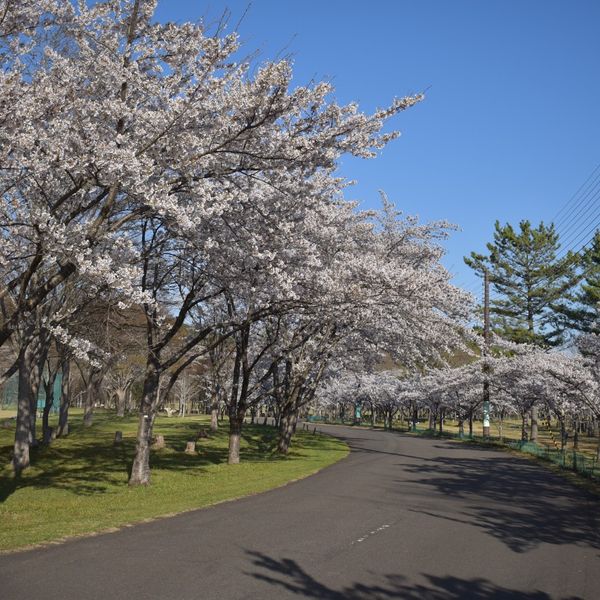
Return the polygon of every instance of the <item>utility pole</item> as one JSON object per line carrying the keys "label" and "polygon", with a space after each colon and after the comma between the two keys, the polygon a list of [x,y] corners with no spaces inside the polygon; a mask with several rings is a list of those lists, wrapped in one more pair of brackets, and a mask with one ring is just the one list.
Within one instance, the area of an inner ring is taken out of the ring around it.
{"label": "utility pole", "polygon": [[488,438],[490,434],[490,396],[487,357],[489,354],[490,330],[490,317],[489,294],[489,274],[486,268],[484,274],[484,349],[483,347],[484,363],[483,369],[484,373],[483,394],[483,437]]}

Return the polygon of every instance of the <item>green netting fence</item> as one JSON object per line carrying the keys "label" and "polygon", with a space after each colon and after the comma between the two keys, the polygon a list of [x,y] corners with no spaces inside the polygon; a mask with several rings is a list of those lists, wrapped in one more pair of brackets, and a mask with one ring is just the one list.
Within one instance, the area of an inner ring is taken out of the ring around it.
{"label": "green netting fence", "polygon": [[504,441],[506,445],[516,450],[530,454],[553,463],[565,469],[572,470],[590,479],[600,479],[600,466],[597,456],[590,456],[574,450],[562,450],[554,448],[547,444],[540,445],[532,442],[516,441]]}
{"label": "green netting fence", "polygon": [[[16,410],[18,395],[18,382],[16,374],[8,380],[3,386],[0,386],[0,409],[5,410]],[[51,410],[52,413],[58,413],[59,409],[61,394],[61,386],[62,380],[61,373],[58,373],[54,383],[54,401]],[[37,409],[40,413],[43,410],[46,399],[45,390],[41,385],[38,395]]]}

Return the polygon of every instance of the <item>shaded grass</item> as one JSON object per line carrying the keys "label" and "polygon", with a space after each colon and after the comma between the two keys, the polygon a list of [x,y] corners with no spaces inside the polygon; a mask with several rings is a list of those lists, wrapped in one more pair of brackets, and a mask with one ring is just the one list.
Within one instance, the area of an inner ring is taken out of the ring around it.
{"label": "shaded grass", "polygon": [[[243,433],[240,465],[226,465],[228,440],[225,428],[197,442],[197,455],[183,453],[187,440],[194,438],[201,427],[209,428],[205,417],[172,418],[158,417],[154,432],[165,436],[166,447],[151,454],[152,481],[149,487],[128,488],[127,482],[135,447],[136,417],[95,416],[95,424],[89,429],[74,421],[69,437],[57,440],[49,447],[32,448],[32,465],[16,483],[8,464],[14,432],[0,429],[0,530],[0,552],[77,535],[100,531],[169,514],[180,512],[267,490],[308,475],[344,457],[349,450],[342,441],[328,437],[299,431],[287,458],[272,453],[277,432],[272,427],[246,425]],[[115,446],[113,442],[115,430],[123,431],[123,443]]]}

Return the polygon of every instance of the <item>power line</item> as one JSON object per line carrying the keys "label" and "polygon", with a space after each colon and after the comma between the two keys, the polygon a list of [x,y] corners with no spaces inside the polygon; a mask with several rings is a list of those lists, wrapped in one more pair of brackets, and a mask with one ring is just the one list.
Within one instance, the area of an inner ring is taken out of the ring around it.
{"label": "power line", "polygon": [[587,201],[579,210],[577,213],[573,214],[571,219],[569,219],[568,224],[565,229],[561,232],[560,236],[567,239],[571,238],[578,235],[577,230],[583,222],[583,225],[590,216],[590,211],[596,207],[596,202],[600,193],[600,179],[594,189],[594,193],[589,198],[586,194]]}
{"label": "power line", "polygon": [[[562,258],[571,250],[577,247],[583,240],[588,240],[580,250],[583,250],[586,246],[590,244],[596,232],[600,226],[600,219],[599,219],[593,223],[591,227],[589,227],[585,230],[584,234],[577,239],[565,253]],[[591,238],[588,237],[592,234]],[[579,251],[576,252],[579,254]]]}
{"label": "power line", "polygon": [[[552,219],[551,222],[555,222],[558,229],[559,223],[563,221],[563,217],[559,221],[558,218],[563,212],[572,202],[578,195],[580,192],[594,176],[597,171],[600,177],[600,162],[584,182]],[[572,209],[575,210],[577,205]]]}

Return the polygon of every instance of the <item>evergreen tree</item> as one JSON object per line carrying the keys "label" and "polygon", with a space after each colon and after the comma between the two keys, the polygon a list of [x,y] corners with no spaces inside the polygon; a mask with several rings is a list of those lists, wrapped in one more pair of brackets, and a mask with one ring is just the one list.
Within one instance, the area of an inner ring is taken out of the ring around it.
{"label": "evergreen tree", "polygon": [[600,334],[600,230],[597,230],[587,252],[582,254],[581,263],[584,279],[580,286],[564,300],[557,303],[555,309],[562,317],[564,328],[580,332]]}
{"label": "evergreen tree", "polygon": [[566,299],[569,290],[577,281],[577,256],[571,252],[559,259],[558,252],[560,248],[559,237],[553,225],[547,226],[542,222],[535,229],[528,220],[520,221],[518,232],[510,223],[503,226],[496,220],[493,242],[487,244],[489,256],[472,252],[470,257],[465,257],[465,262],[482,276],[487,268],[493,293],[490,304],[491,324],[493,331],[507,339],[520,343],[530,343],[542,346],[556,345],[562,342],[563,321],[555,308],[557,301]]}

